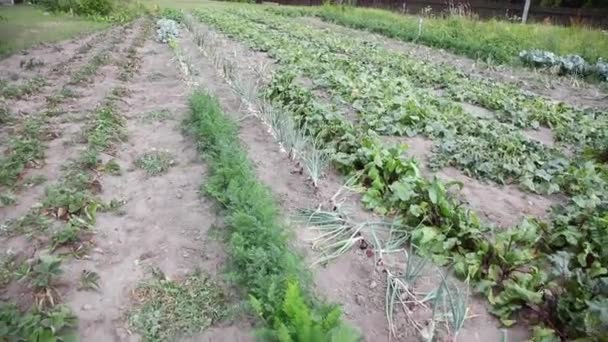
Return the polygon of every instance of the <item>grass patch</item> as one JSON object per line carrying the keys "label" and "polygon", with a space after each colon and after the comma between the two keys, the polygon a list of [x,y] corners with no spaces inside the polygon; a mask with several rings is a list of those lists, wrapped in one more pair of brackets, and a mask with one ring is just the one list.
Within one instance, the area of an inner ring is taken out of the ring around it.
{"label": "grass patch", "polygon": [[332,341],[355,341],[359,337],[340,321],[340,308],[325,305],[315,300],[308,290],[308,276],[299,259],[289,244],[289,235],[279,218],[279,213],[274,199],[268,189],[258,181],[245,152],[239,142],[235,126],[222,112],[216,99],[203,92],[195,92],[190,99],[191,117],[185,126],[196,136],[204,156],[208,163],[210,176],[204,187],[205,193],[226,208],[226,227],[229,231],[228,248],[232,263],[231,277],[246,290],[252,307],[267,325],[261,333],[265,340]]}
{"label": "grass patch", "polygon": [[175,162],[172,154],[166,151],[159,151],[153,150],[153,151],[145,153],[141,156],[135,161],[135,165],[139,168],[143,170],[150,176],[158,176],[166,173],[171,167],[175,165]]}
{"label": "grass patch", "polygon": [[0,58],[5,57],[17,51],[29,48],[42,43],[51,43],[77,36],[77,35],[94,31],[109,27],[109,23],[97,22],[77,17],[70,16],[66,14],[46,14],[41,10],[33,6],[19,5],[9,7],[4,7],[0,8],[0,14],[5,20],[0,21]]}
{"label": "grass patch", "polygon": [[220,288],[205,276],[199,273],[195,273],[180,281],[176,281],[161,279],[156,279],[139,287],[135,292],[135,296],[139,303],[138,308],[131,312],[129,318],[130,326],[136,331],[140,333],[145,341],[165,341],[174,340],[181,335],[188,335],[205,329],[219,321],[226,313],[225,298]]}

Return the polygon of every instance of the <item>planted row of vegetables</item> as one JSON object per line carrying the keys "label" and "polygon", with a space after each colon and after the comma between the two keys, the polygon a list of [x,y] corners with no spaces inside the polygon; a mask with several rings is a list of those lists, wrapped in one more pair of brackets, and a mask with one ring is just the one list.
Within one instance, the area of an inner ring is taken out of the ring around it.
{"label": "planted row of vegetables", "polygon": [[[292,16],[316,16],[326,21],[349,27],[366,30],[404,41],[411,41],[429,46],[448,49],[454,53],[486,61],[519,65],[523,62],[526,64],[532,60],[525,58],[518,60],[518,54],[535,49],[533,59],[537,61],[554,61],[558,62],[553,54],[562,55],[570,65],[561,65],[561,73],[574,73],[580,76],[595,74],[591,78],[605,81],[608,53],[608,46],[601,30],[575,25],[565,27],[556,25],[536,24],[521,25],[503,20],[479,20],[465,11],[452,14],[446,17],[420,16],[405,15],[385,10],[345,6],[325,5],[321,7],[269,7],[271,12]],[[583,64],[596,70],[582,70]],[[551,66],[543,63],[534,66]]]}
{"label": "planted row of vegetables", "polygon": [[[370,42],[337,34],[330,31],[315,30],[267,13],[257,11],[235,10],[225,19],[236,22],[247,19],[242,25],[233,25],[234,31],[252,44],[289,64],[294,72],[309,76],[318,88],[324,89],[340,102],[346,102],[358,112],[358,123],[365,129],[371,129],[383,135],[411,136],[422,133],[438,142],[430,164],[436,168],[453,165],[480,179],[487,179],[500,183],[519,183],[525,188],[536,192],[547,193],[572,190],[567,173],[589,166],[584,164],[591,158],[586,157],[571,161],[564,154],[562,145],[551,147],[524,136],[522,127],[537,127],[542,124],[553,127],[558,141],[562,141],[577,154],[586,151],[588,155],[603,159],[608,148],[608,117],[602,111],[577,109],[522,92],[512,87],[481,79],[473,79],[449,67],[437,68],[386,50]],[[473,102],[492,110],[510,108],[509,112],[497,112],[496,117],[482,118],[466,109],[458,102],[472,99],[470,93],[475,93]]]}
{"label": "planted row of vegetables", "polygon": [[[373,44],[327,31],[312,29],[263,11],[241,9],[196,12],[199,19],[246,42],[253,48],[266,51],[280,64],[267,91],[268,97],[293,115],[300,127],[323,143],[336,166],[346,174],[353,174],[366,189],[363,199],[368,207],[380,213],[394,215],[411,242],[441,265],[452,264],[459,275],[470,280],[479,292],[484,293],[492,305],[492,311],[507,325],[514,323],[514,314],[523,309],[530,311],[539,324],[535,329],[536,337],[571,338],[585,336],[599,338],[608,326],[604,313],[608,308],[607,271],[608,254],[601,249],[608,237],[606,182],[608,177],[604,166],[591,156],[572,162],[557,148],[548,147],[527,138],[520,132],[522,127],[553,123],[558,133],[562,128],[564,137],[573,132],[570,120],[591,117],[595,113],[552,103],[529,94],[511,93],[510,87],[470,78],[450,69],[437,68],[393,54]],[[511,177],[537,191],[562,191],[573,196],[565,206],[555,209],[548,223],[534,219],[526,220],[513,229],[497,232],[481,221],[448,193],[446,184],[423,177],[417,161],[405,158],[403,146],[384,146],[378,135],[406,135],[425,134],[439,141],[433,161],[438,168],[451,162],[479,177],[505,182]],[[463,94],[465,86],[477,89],[478,99],[487,99],[486,87],[500,90],[497,100],[485,105],[514,103],[524,108],[514,111],[522,121],[512,120],[506,110],[496,118],[481,119],[467,112],[454,99]],[[606,123],[601,121],[577,130],[581,138],[573,139],[576,149],[593,149],[602,133],[593,129]],[[321,103],[313,91],[299,82],[300,76],[310,77],[315,86],[332,94],[333,104]],[[344,103],[351,105],[359,114],[354,121],[339,110]],[[447,95],[431,92],[438,88],[448,89]],[[594,150],[596,156],[602,151]]]}

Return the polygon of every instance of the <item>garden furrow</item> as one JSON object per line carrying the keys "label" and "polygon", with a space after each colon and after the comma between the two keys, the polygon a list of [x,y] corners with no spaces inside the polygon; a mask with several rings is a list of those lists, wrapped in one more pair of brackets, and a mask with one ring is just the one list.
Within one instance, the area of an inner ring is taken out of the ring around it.
{"label": "garden furrow", "polygon": [[[101,84],[95,87],[98,92],[105,92],[97,100],[105,101],[90,113],[83,113],[86,122],[78,123],[78,130],[72,157],[58,152],[62,165],[61,177],[46,187],[44,195],[35,202],[28,213],[19,218],[3,223],[3,237],[0,243],[6,252],[1,256],[3,281],[1,292],[4,303],[0,307],[2,314],[11,316],[16,321],[6,321],[8,331],[19,339],[32,333],[31,329],[52,329],[51,335],[63,338],[75,325],[75,318],[65,303],[65,296],[75,289],[90,283],[82,283],[84,278],[64,276],[63,262],[69,264],[71,258],[84,258],[94,244],[94,229],[97,210],[108,210],[113,206],[98,201],[96,194],[101,190],[100,173],[103,168],[99,155],[120,141],[118,118],[112,114],[108,101],[115,93]],[[117,80],[121,75],[118,71],[131,69],[128,61],[136,56],[125,52],[107,60],[117,64],[114,69],[112,65],[99,65],[94,69],[100,72],[106,81]],[[135,29],[121,30],[124,35],[116,36],[104,47],[111,50],[127,48],[143,30],[139,24]],[[48,327],[41,326],[37,321],[49,316],[65,317]],[[31,326],[22,324],[25,318],[33,320]],[[78,144],[83,137],[85,145]],[[98,53],[106,55],[102,48]],[[30,316],[22,316],[26,310]],[[90,274],[88,280],[94,282]]]}
{"label": "garden furrow", "polygon": [[[99,195],[101,202],[117,204],[109,213],[99,213],[95,225],[95,245],[89,252],[87,257],[70,263],[66,273],[73,279],[86,272],[94,272],[98,277],[98,288],[93,291],[77,291],[73,289],[66,295],[66,300],[80,319],[79,333],[86,341],[129,341],[135,338],[151,341],[159,341],[191,338],[195,340],[237,340],[246,337],[247,324],[243,322],[236,327],[229,324],[218,326],[208,333],[200,331],[214,325],[225,316],[222,312],[214,312],[227,304],[222,300],[218,302],[205,302],[203,307],[196,307],[196,317],[187,316],[190,303],[182,303],[180,307],[173,307],[172,296],[194,295],[203,301],[207,300],[203,291],[211,291],[199,280],[216,278],[224,265],[224,254],[217,241],[208,234],[217,222],[209,203],[199,197],[199,186],[206,167],[198,160],[195,143],[182,135],[181,124],[188,112],[186,105],[189,91],[182,79],[168,47],[151,39],[149,33],[145,40],[141,40],[136,55],[130,62],[133,68],[131,75],[114,86],[121,91],[115,97],[115,112],[123,119],[122,130],[126,140],[100,156],[103,164],[115,165],[111,174],[106,173],[101,181],[102,191]],[[179,292],[183,285],[186,291],[202,291],[192,294]],[[187,290],[193,284],[204,287]],[[222,291],[227,296],[229,290]]]}

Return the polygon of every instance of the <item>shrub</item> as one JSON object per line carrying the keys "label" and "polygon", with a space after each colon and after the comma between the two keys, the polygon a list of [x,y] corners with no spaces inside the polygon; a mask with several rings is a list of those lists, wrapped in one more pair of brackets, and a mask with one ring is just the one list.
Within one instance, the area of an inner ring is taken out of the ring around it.
{"label": "shrub", "polygon": [[33,3],[43,6],[46,9],[53,12],[68,12],[80,15],[103,15],[101,16],[109,15],[114,10],[116,5],[114,0],[38,0]]}

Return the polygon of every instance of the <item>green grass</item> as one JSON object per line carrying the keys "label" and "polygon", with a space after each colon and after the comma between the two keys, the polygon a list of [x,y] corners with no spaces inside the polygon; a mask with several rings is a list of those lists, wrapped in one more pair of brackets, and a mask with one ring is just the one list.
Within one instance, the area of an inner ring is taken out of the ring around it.
{"label": "green grass", "polygon": [[423,17],[422,28],[419,32],[419,16],[403,15],[379,9],[324,6],[315,8],[280,8],[277,12],[276,8],[271,7],[271,11],[293,15],[316,15],[327,21],[353,28],[366,30],[406,41],[412,41],[429,46],[447,49],[455,53],[485,60],[489,59],[501,63],[517,63],[518,53],[523,50],[536,49],[548,50],[561,55],[570,54],[578,54],[594,64],[598,57],[608,58],[608,36],[599,30],[573,26],[568,27],[540,24],[529,24],[525,25],[498,20],[479,20],[459,16],[444,18]]}
{"label": "green grass", "polygon": [[174,340],[178,337],[201,331],[216,323],[226,315],[225,297],[218,285],[210,281],[206,276],[196,273],[181,281],[176,281],[161,279],[156,279],[141,286],[134,293],[140,302],[137,308],[130,313],[129,322],[132,328],[142,335],[144,341],[167,341]]}
{"label": "green grass", "polygon": [[97,22],[62,14],[51,14],[45,15],[44,11],[32,6],[19,5],[12,7],[0,7],[0,15],[7,20],[0,21],[0,59],[21,50],[29,48],[37,45],[41,43],[51,43],[74,37],[80,34],[87,33],[102,29],[108,27],[109,23]]}

